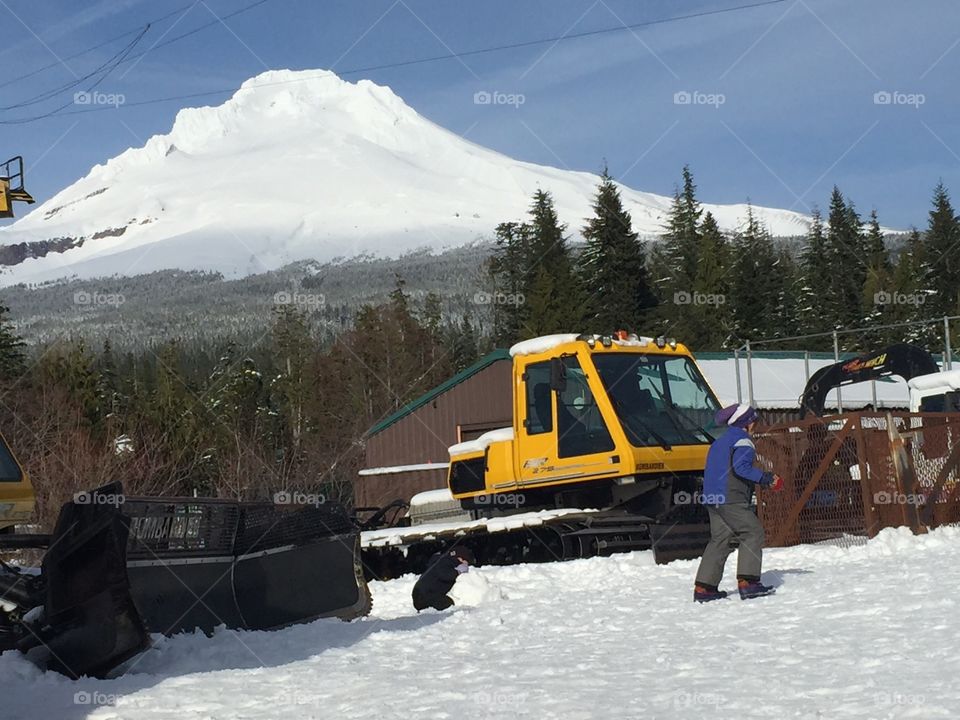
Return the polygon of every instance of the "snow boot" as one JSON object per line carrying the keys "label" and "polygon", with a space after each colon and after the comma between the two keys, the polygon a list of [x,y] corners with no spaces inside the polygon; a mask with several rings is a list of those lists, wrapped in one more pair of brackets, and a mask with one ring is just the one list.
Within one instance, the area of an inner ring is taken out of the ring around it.
{"label": "snow boot", "polygon": [[694,601],[702,603],[726,598],[728,594],[726,591],[717,590],[719,589],[696,584],[694,592]]}
{"label": "snow boot", "polygon": [[740,579],[738,582],[738,588],[741,599],[745,600],[768,595],[774,594],[776,591],[775,587],[763,585],[759,580],[754,580]]}

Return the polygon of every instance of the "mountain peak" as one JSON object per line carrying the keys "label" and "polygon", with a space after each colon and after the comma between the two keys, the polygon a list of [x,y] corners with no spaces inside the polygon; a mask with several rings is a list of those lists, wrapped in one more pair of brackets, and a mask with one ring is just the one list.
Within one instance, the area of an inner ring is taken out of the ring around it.
{"label": "mountain peak", "polygon": [[[305,259],[326,260],[363,254],[393,255],[421,247],[440,249],[491,238],[497,223],[525,218],[531,194],[539,187],[553,192],[559,217],[575,235],[588,215],[598,176],[530,164],[475,145],[423,118],[388,88],[363,79],[353,84],[325,70],[276,70],[249,79],[222,105],[182,109],[168,134],[151,137],[143,147],[125,151],[47,201],[10,227],[0,229],[0,245],[18,246],[6,252],[1,283],[48,280],[68,276],[130,275],[168,268],[214,270],[237,277]],[[671,199],[622,187],[624,203],[641,235],[660,233]],[[776,236],[805,233],[809,219],[798,213],[754,207],[755,214]],[[745,205],[706,205],[724,230],[734,231],[747,210]]]}

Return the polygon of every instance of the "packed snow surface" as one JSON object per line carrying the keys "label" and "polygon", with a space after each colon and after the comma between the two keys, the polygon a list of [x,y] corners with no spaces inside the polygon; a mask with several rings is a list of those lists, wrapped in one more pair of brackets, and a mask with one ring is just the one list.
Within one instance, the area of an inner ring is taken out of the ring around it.
{"label": "packed snow surface", "polygon": [[[414,577],[372,584],[374,603],[372,616],[348,624],[329,619],[270,633],[219,631],[212,639],[190,634],[158,641],[155,647],[131,662],[127,675],[117,679],[72,681],[52,673],[44,674],[14,652],[0,656],[1,716],[13,720],[43,718],[62,720],[183,720],[191,717],[231,720],[543,718],[581,719],[716,718],[800,719],[955,718],[960,707],[960,665],[956,591],[960,578],[960,530],[947,528],[916,538],[905,529],[887,530],[869,544],[847,548],[814,545],[766,552],[764,580],[779,587],[775,596],[744,602],[734,598],[700,606],[691,601],[694,560],[657,567],[648,552],[565,563],[470,569],[453,590],[459,605],[451,611],[414,613],[409,599]],[[731,564],[723,586],[731,589]]]}
{"label": "packed snow surface", "polygon": [[[245,82],[222,106],[181,109],[169,134],[152,136],[141,148],[132,148],[99,166],[0,233],[0,245],[65,238],[83,242],[82,246],[26,260],[0,273],[0,283],[31,282],[74,276],[134,275],[169,268],[217,270],[232,278],[257,273],[307,258],[322,261],[368,253],[392,256],[417,248],[444,249],[492,237],[497,223],[525,218],[532,194],[539,188],[553,192],[559,216],[575,237],[590,212],[598,176],[518,161],[467,141],[422,117],[389,89],[366,80],[348,83],[329,71],[268,71]],[[672,198],[622,187],[624,204],[640,234],[660,234]],[[776,236],[806,233],[810,218],[794,211],[755,208],[754,213]],[[735,230],[746,215],[746,205],[706,205],[724,230]]]}

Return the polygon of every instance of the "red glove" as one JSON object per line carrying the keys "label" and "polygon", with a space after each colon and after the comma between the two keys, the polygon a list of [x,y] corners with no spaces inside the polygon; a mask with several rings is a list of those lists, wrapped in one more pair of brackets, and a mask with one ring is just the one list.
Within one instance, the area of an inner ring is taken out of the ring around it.
{"label": "red glove", "polygon": [[784,489],[784,479],[779,474],[774,474],[773,479],[769,486],[772,491],[778,492]]}

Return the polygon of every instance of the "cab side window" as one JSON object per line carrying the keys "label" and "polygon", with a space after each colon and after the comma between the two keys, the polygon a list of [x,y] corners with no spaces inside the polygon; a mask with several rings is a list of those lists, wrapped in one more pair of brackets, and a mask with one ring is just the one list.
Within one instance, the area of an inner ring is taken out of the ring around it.
{"label": "cab side window", "polygon": [[550,388],[550,362],[535,363],[528,366],[525,373],[526,399],[526,419],[525,423],[527,434],[532,435],[553,432],[552,399],[553,394]]}

